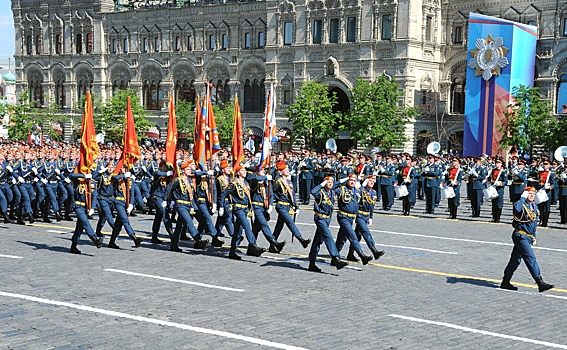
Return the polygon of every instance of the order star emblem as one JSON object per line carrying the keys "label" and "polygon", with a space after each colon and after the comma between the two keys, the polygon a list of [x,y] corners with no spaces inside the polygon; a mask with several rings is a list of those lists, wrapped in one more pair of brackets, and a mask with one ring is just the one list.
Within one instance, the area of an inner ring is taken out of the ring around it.
{"label": "order star emblem", "polygon": [[503,37],[493,38],[491,34],[489,34],[486,39],[481,38],[477,38],[475,42],[475,48],[469,51],[472,57],[469,61],[468,66],[473,69],[475,69],[475,76],[482,76],[485,81],[490,80],[493,75],[497,76],[501,74],[501,69],[507,66],[509,62],[506,56],[510,49],[503,46]]}

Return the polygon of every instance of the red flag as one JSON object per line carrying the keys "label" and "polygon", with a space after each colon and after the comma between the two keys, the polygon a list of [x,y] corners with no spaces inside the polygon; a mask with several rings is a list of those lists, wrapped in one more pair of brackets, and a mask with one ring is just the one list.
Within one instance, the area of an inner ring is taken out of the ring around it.
{"label": "red flag", "polygon": [[206,107],[207,105],[206,100],[202,107],[199,103],[199,96],[197,99],[196,115],[195,134],[195,138],[194,157],[195,163],[199,164],[204,165],[205,159],[206,137],[207,108]]}
{"label": "red flag", "polygon": [[216,126],[216,120],[215,120],[213,108],[211,100],[210,86],[208,90],[207,102],[208,104],[207,123],[209,135],[208,142],[208,148],[207,160],[210,160],[212,155],[221,150],[220,144],[220,140],[217,127]]}
{"label": "red flag", "polygon": [[233,170],[243,161],[244,157],[243,133],[242,126],[242,118],[241,114],[238,99],[235,95],[234,118],[234,126],[233,133],[232,150],[231,148],[233,159]]}
{"label": "red flag", "polygon": [[[171,166],[175,170],[177,165],[176,158],[176,153],[178,133],[177,131],[176,118],[175,106],[173,100],[173,95],[170,95],[169,108],[169,114],[167,135],[165,151],[166,151],[166,163]],[[178,172],[174,171],[174,175]]]}
{"label": "red flag", "polygon": [[140,159],[141,153],[139,148],[131,105],[130,96],[127,99],[127,107],[125,115],[125,127],[123,139],[124,148],[120,159],[117,165],[116,164],[115,174],[118,174],[123,165],[129,170],[133,164],[136,160]]}
{"label": "red flag", "polygon": [[95,161],[99,154],[98,144],[96,140],[96,133],[94,127],[91,94],[87,90],[82,125],[82,131],[80,152],[78,164],[74,172],[85,174],[89,173]]}

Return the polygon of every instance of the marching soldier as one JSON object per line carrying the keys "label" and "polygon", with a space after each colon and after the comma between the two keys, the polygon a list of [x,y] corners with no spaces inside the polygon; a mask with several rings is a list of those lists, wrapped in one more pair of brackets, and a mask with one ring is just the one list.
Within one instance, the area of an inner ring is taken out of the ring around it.
{"label": "marching soldier", "polygon": [[[377,260],[385,253],[376,249],[375,243],[368,227],[373,225],[374,208],[377,201],[377,195],[374,189],[375,181],[375,175],[368,175],[364,180],[360,191],[361,195],[359,201],[358,211],[355,222],[356,222],[356,227],[355,231],[358,242],[363,237],[366,243],[373,255],[375,260]],[[354,257],[354,248],[351,244],[348,255]]]}
{"label": "marching soldier", "polygon": [[500,288],[514,291],[518,289],[510,283],[513,274],[517,269],[523,259],[527,266],[530,273],[536,282],[540,293],[553,288],[555,286],[544,282],[535,255],[531,246],[536,243],[536,235],[537,221],[539,212],[537,207],[534,202],[536,190],[535,187],[526,187],[523,192],[520,199],[513,206],[513,223],[514,231],[512,235],[512,239],[514,244],[510,259],[504,271],[504,276]]}
{"label": "marching soldier", "polygon": [[[151,243],[158,244],[162,243],[158,236],[162,221],[170,238],[173,233],[172,226],[169,214],[166,209],[167,207],[167,195],[170,178],[173,174],[173,170],[170,170],[166,162],[162,161],[159,166],[159,169],[153,172],[153,180],[151,190],[151,201],[155,210],[155,214],[152,226],[152,234]],[[166,206],[161,205],[165,202]]]}
{"label": "marching soldier", "polygon": [[441,171],[438,165],[434,161],[435,157],[432,153],[427,156],[428,164],[424,168],[422,175],[424,178],[424,182],[426,201],[426,209],[425,213],[430,214],[434,214],[436,199],[438,183],[438,179],[441,175]]}
{"label": "marching soldier", "polygon": [[340,165],[338,169],[338,180],[341,180],[349,177],[349,175],[354,173],[354,171],[351,165],[351,158],[347,156],[345,156],[340,158]]}
{"label": "marching soldier", "polygon": [[563,164],[561,167],[563,170],[558,177],[558,197],[561,220],[560,223],[565,225],[567,222],[567,172]]}
{"label": "marching soldier", "polygon": [[98,197],[99,219],[96,228],[96,234],[99,238],[103,236],[102,229],[107,221],[111,228],[113,228],[115,223],[112,214],[114,207],[115,196],[114,191],[114,185],[112,179],[114,175],[115,166],[113,162],[109,161],[101,166],[99,174],[101,174],[94,179],[97,181],[97,187],[99,192]]}
{"label": "marching soldier", "polygon": [[543,170],[539,172],[538,177],[539,181],[537,189],[544,189],[548,196],[548,200],[543,202],[538,205],[541,217],[541,227],[547,227],[548,222],[550,214],[551,190],[556,186],[555,175],[550,169],[550,160],[546,159],[542,161],[543,165]]}
{"label": "marching soldier", "polygon": [[451,166],[445,175],[444,181],[444,185],[447,186],[452,187],[454,191],[454,198],[448,198],[448,203],[450,214],[450,219],[457,219],[457,214],[458,208],[460,205],[460,194],[461,184],[463,176],[463,172],[460,166],[460,160],[457,156],[451,160]]}
{"label": "marching soldier", "polygon": [[225,226],[229,236],[232,237],[234,233],[234,228],[232,212],[230,208],[230,203],[228,198],[226,198],[221,202],[220,198],[222,193],[227,189],[232,181],[231,175],[232,171],[227,160],[223,159],[220,164],[221,174],[217,178],[216,184],[217,186],[217,208],[220,210],[221,207],[224,208],[224,215],[220,215],[220,211],[215,225],[218,237],[223,237],[222,230]]}
{"label": "marching soldier", "polygon": [[512,203],[514,203],[519,200],[520,196],[527,185],[527,181],[529,173],[529,171],[526,165],[526,159],[519,159],[516,166],[512,168],[508,176],[512,182],[510,186],[510,199]]}
{"label": "marching soldier", "polygon": [[489,179],[490,184],[495,187],[498,193],[498,197],[492,199],[492,218],[491,222],[499,223],[501,218],[502,210],[504,202],[504,189],[505,185],[504,181],[507,177],[507,171],[503,167],[503,162],[499,157],[495,162],[495,168],[491,170],[491,173]]}
{"label": "marching soldier", "polygon": [[396,184],[405,185],[408,191],[408,195],[402,197],[402,215],[408,216],[413,205],[415,204],[417,191],[417,183],[416,178],[419,174],[418,173],[417,167],[415,167],[415,161],[408,155],[406,155],[405,166],[403,166],[399,174]]}
{"label": "marching soldier", "polygon": [[470,196],[472,209],[472,213],[471,217],[480,217],[481,206],[482,202],[482,191],[484,187],[484,183],[487,178],[488,174],[486,168],[482,166],[482,157],[475,157],[475,164],[470,170],[470,175],[469,180],[471,183],[471,189]]}
{"label": "marching soldier", "polygon": [[321,272],[321,269],[316,266],[316,259],[318,255],[321,243],[324,242],[332,259],[331,264],[339,270],[348,265],[348,263],[340,260],[340,255],[338,251],[334,240],[329,228],[334,206],[334,199],[335,195],[334,190],[334,177],[327,175],[322,183],[314,187],[311,192],[314,197],[314,221],[317,228],[314,236],[309,255],[310,264],[308,270],[314,272]]}
{"label": "marching soldier", "polygon": [[382,209],[387,211],[391,210],[391,208],[394,202],[394,186],[396,170],[396,166],[392,162],[392,155],[385,155],[385,165],[380,168],[378,172],[381,177],[382,203]]}
{"label": "marching soldier", "polygon": [[299,175],[299,186],[300,198],[301,204],[309,205],[312,185],[314,177],[313,173],[315,166],[313,160],[310,156],[311,152],[309,148],[303,148],[302,151],[303,160],[300,163],[298,167]]}
{"label": "marching soldier", "polygon": [[75,254],[81,254],[81,251],[77,248],[78,242],[83,231],[87,232],[86,233],[93,242],[97,248],[101,248],[104,237],[97,237],[97,236],[91,226],[87,216],[89,210],[92,210],[90,206],[91,202],[90,194],[92,174],[88,174],[70,173],[69,176],[72,182],[74,190],[74,196],[75,200],[73,206],[77,219],[76,227],[71,240],[72,242],[70,250],[70,253]]}

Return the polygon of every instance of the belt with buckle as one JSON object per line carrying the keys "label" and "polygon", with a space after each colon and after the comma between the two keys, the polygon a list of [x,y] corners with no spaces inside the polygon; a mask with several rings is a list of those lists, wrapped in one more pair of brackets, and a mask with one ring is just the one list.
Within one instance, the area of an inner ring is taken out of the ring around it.
{"label": "belt with buckle", "polygon": [[125,198],[123,197],[115,197],[116,200],[125,200]]}
{"label": "belt with buckle", "polygon": [[238,208],[245,208],[245,209],[249,208],[249,206],[241,204],[236,203],[232,205]]}
{"label": "belt with buckle", "polygon": [[323,218],[326,219],[330,218],[330,216],[328,215],[316,212],[314,212],[315,215]]}
{"label": "belt with buckle", "polygon": [[99,195],[99,197],[110,199],[113,199],[113,196],[111,196]]}
{"label": "belt with buckle", "polygon": [[84,206],[87,204],[85,202],[75,201],[75,204],[82,206]]}
{"label": "belt with buckle", "polygon": [[356,218],[356,214],[349,213],[342,211],[338,211],[339,214],[349,217],[354,218]]}
{"label": "belt with buckle", "polygon": [[192,204],[192,203],[191,201],[181,200],[177,200],[176,203],[183,204]]}
{"label": "belt with buckle", "polygon": [[204,201],[206,201],[206,198],[200,197],[198,197],[197,200]]}
{"label": "belt with buckle", "polygon": [[252,203],[253,205],[264,206],[264,203],[260,202],[253,201]]}
{"label": "belt with buckle", "polygon": [[287,206],[288,206],[291,204],[288,202],[277,201],[276,203],[280,205]]}
{"label": "belt with buckle", "polygon": [[358,213],[364,215],[370,215],[370,212],[364,211],[359,210]]}

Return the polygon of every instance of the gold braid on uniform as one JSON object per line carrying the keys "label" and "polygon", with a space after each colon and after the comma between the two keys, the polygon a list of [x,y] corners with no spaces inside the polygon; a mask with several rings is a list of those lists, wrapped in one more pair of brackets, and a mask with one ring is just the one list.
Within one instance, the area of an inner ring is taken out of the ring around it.
{"label": "gold braid on uniform", "polygon": [[362,194],[363,201],[367,202],[372,205],[374,205],[376,202],[376,200],[375,200],[371,197],[367,191],[364,190],[363,189]]}
{"label": "gold braid on uniform", "polygon": [[341,199],[343,203],[348,204],[352,199],[352,195],[351,191],[345,191],[344,185],[341,189]]}
{"label": "gold braid on uniform", "polygon": [[[522,223],[526,223],[531,222],[536,220],[537,215],[535,211],[531,211],[525,204],[523,204],[522,215],[518,218],[514,213],[514,221],[516,221]],[[527,220],[523,219],[527,217]]]}
{"label": "gold braid on uniform", "polygon": [[324,204],[329,205],[333,205],[333,204],[330,198],[327,194],[323,189],[319,189],[321,194],[319,202],[315,199],[316,204],[319,205],[324,202]]}

